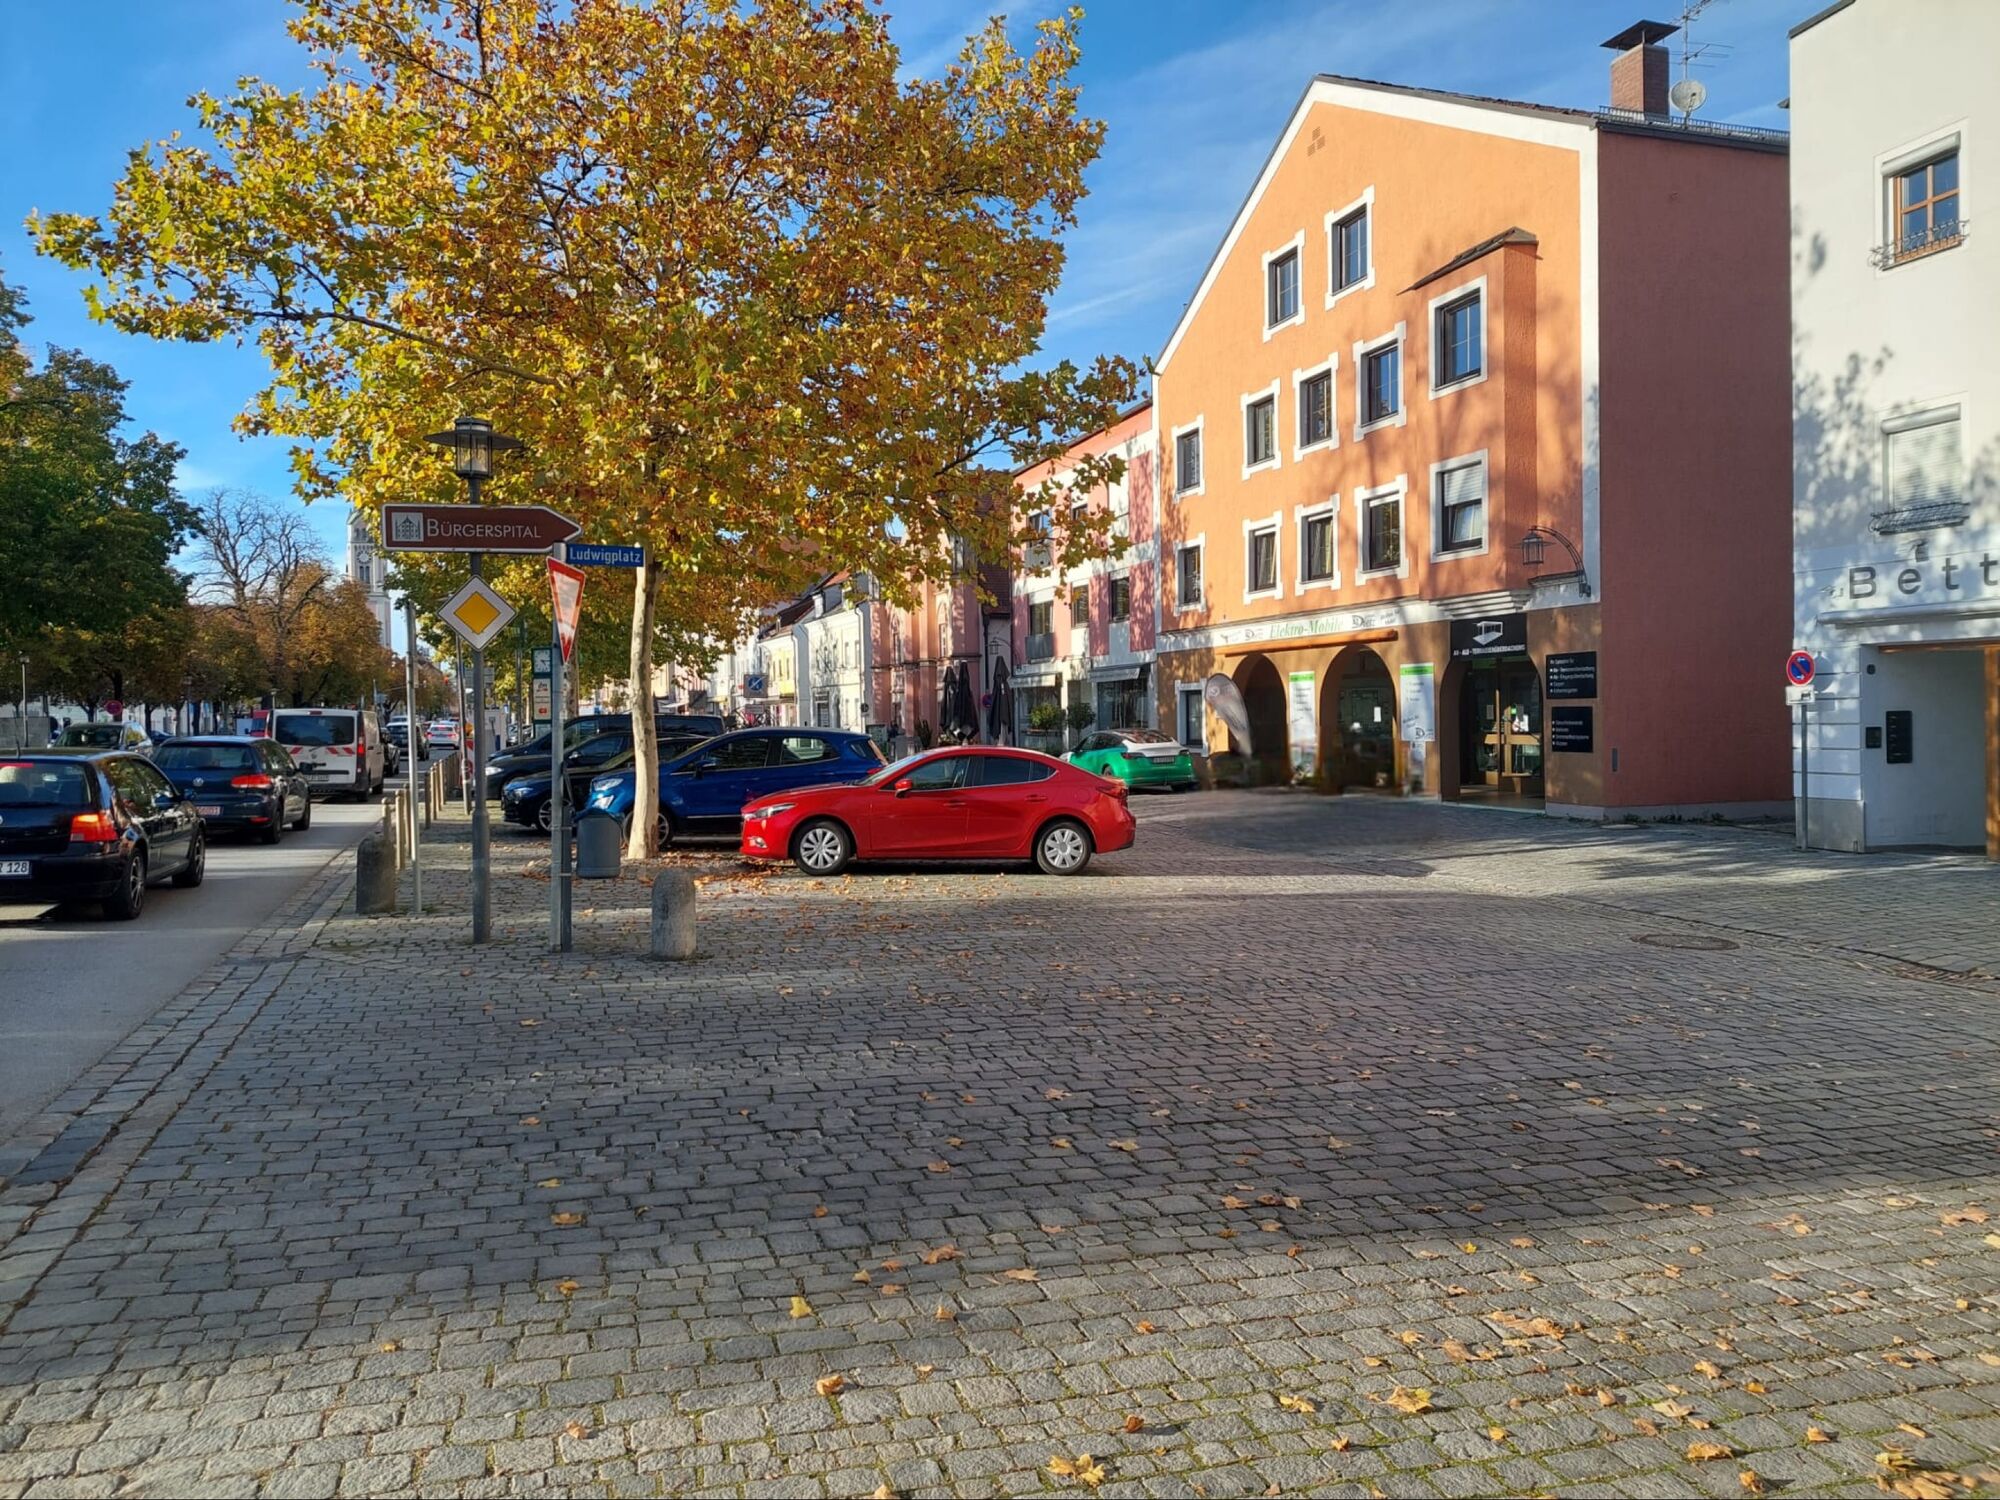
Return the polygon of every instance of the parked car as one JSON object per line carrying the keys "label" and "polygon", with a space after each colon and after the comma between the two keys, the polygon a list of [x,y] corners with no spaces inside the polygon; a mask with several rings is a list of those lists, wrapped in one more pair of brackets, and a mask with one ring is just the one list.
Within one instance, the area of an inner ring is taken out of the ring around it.
{"label": "parked car", "polygon": [[[800,727],[741,730],[710,738],[660,766],[660,837],[663,844],[682,836],[732,836],[737,833],[746,802],[811,784],[857,782],[879,770],[884,761],[880,749],[866,735],[856,732]],[[593,780],[587,806],[611,812],[630,828],[636,778],[630,769]]]}
{"label": "parked car", "polygon": [[[633,765],[635,753],[629,735],[621,731],[592,737],[568,752],[566,757],[569,805],[573,810],[586,804],[594,778]],[[547,833],[551,826],[550,778],[545,749],[540,772],[520,775],[508,782],[502,797],[503,816],[509,821]],[[661,735],[658,749],[663,760],[674,758],[710,738],[699,734]],[[610,755],[597,758],[606,745],[612,746]]]}
{"label": "parked car", "polygon": [[311,823],[311,781],[280,744],[269,738],[213,735],[185,737],[168,741],[155,748],[152,759],[179,791],[192,801],[208,832],[254,832],[266,845],[279,843],[286,825],[304,831]]}
{"label": "parked car", "polygon": [[382,791],[387,772],[381,736],[373,710],[333,708],[293,708],[274,711],[272,735],[317,787],[363,799]]}
{"label": "parked car", "polygon": [[419,732],[415,739],[414,750],[411,745],[409,721],[405,718],[393,718],[383,725],[383,740],[397,748],[403,758],[421,762],[428,759],[428,736],[423,732]]}
{"label": "parked car", "polygon": [[205,873],[206,840],[201,817],[160,769],[142,756],[121,752],[52,750],[0,759],[0,902],[100,901],[105,917],[126,921],[141,915],[149,882],[168,877],[184,888],[200,885]]}
{"label": "parked car", "polygon": [[1097,732],[1086,736],[1066,758],[1073,765],[1100,775],[1116,778],[1135,788],[1162,788],[1170,791],[1192,789],[1197,780],[1192,761],[1186,747],[1160,731],[1148,728],[1128,728]]}
{"label": "parked car", "polygon": [[144,731],[132,725],[114,722],[85,722],[66,725],[55,738],[51,748],[74,749],[122,750],[141,754],[148,753],[154,742]]}
{"label": "parked car", "polygon": [[455,750],[459,748],[461,735],[460,727],[455,721],[448,719],[432,720],[426,731],[426,741],[433,749]]}
{"label": "parked car", "polygon": [[[484,772],[488,799],[502,798],[508,785],[517,777],[547,773],[549,762],[549,731],[545,730],[528,741],[490,755]],[[656,740],[661,746],[661,759],[722,732],[722,719],[712,715],[656,714],[655,719]],[[594,713],[564,722],[565,743],[573,748],[601,735],[623,733],[630,745],[631,715],[622,713]]]}
{"label": "parked car", "polygon": [[961,747],[921,753],[887,767],[855,786],[810,788],[755,800],[744,809],[740,852],[752,860],[793,860],[802,870],[818,875],[836,874],[854,860],[1033,860],[1046,874],[1075,875],[1085,870],[1094,853],[1121,850],[1134,843],[1135,827],[1124,784],[1036,752],[994,747]]}

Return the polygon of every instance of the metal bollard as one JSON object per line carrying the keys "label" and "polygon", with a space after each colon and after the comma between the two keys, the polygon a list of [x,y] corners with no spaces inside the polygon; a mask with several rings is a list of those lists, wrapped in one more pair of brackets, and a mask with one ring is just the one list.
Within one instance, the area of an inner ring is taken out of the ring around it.
{"label": "metal bollard", "polygon": [[380,833],[371,833],[362,839],[356,849],[356,908],[362,915],[394,911],[396,894],[396,869],[390,849]]}
{"label": "metal bollard", "polygon": [[681,870],[669,870],[658,875],[653,885],[650,954],[654,959],[685,960],[696,957],[696,887],[691,875]]}

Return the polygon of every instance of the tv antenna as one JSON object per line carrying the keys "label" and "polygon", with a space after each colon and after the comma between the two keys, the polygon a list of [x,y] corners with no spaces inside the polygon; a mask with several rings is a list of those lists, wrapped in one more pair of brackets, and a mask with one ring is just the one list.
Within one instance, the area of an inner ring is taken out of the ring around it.
{"label": "tv antenna", "polygon": [[1669,91],[1669,102],[1682,113],[1684,124],[1707,99],[1707,87],[1691,75],[1691,69],[1712,55],[1719,61],[1732,50],[1724,44],[1714,43],[1695,44],[1692,38],[1692,23],[1716,0],[1686,0],[1679,14],[1680,53],[1679,58],[1679,78]]}

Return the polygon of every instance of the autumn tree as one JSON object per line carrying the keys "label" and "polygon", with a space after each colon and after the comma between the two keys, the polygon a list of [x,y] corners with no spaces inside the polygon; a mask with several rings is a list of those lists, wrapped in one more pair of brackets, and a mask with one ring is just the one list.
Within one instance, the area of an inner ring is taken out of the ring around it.
{"label": "autumn tree", "polygon": [[[628,667],[634,701],[644,704],[659,626],[690,640],[731,634],[746,608],[796,590],[829,565],[869,572],[892,599],[948,565],[952,535],[989,559],[1020,543],[1007,514],[978,507],[982,467],[1012,469],[1056,455],[1070,436],[1102,426],[1136,387],[1126,361],[1033,366],[1101,125],[1078,111],[1078,11],[1042,22],[1023,52],[990,20],[939,79],[904,79],[886,15],[857,0],[298,0],[291,29],[319,76],[306,93],[246,80],[233,95],[192,100],[205,141],[167,140],[134,154],[106,216],[58,214],[31,224],[41,251],[99,275],[91,306],[122,329],[178,339],[254,336],[273,370],[240,425],[296,438],[301,491],[370,507],[390,499],[456,500],[455,482],[421,435],[453,416],[476,411],[528,442],[491,489],[494,502],[546,500],[578,516],[593,539],[644,543],[648,562],[633,578]],[[636,853],[651,848],[656,759],[648,715],[639,714]],[[1084,528],[1061,538],[1067,560],[1080,560],[1104,539]],[[1120,467],[1108,456],[1070,476],[1087,487]]]}

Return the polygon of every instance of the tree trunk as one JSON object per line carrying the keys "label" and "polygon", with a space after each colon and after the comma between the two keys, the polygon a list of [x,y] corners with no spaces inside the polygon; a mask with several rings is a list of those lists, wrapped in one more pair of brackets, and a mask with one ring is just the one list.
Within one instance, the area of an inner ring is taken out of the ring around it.
{"label": "tree trunk", "polygon": [[657,599],[658,567],[649,550],[641,566],[636,570],[629,660],[631,721],[633,734],[635,791],[632,820],[628,837],[627,857],[637,859],[657,854],[658,782],[659,755],[655,729],[651,683],[651,649]]}

